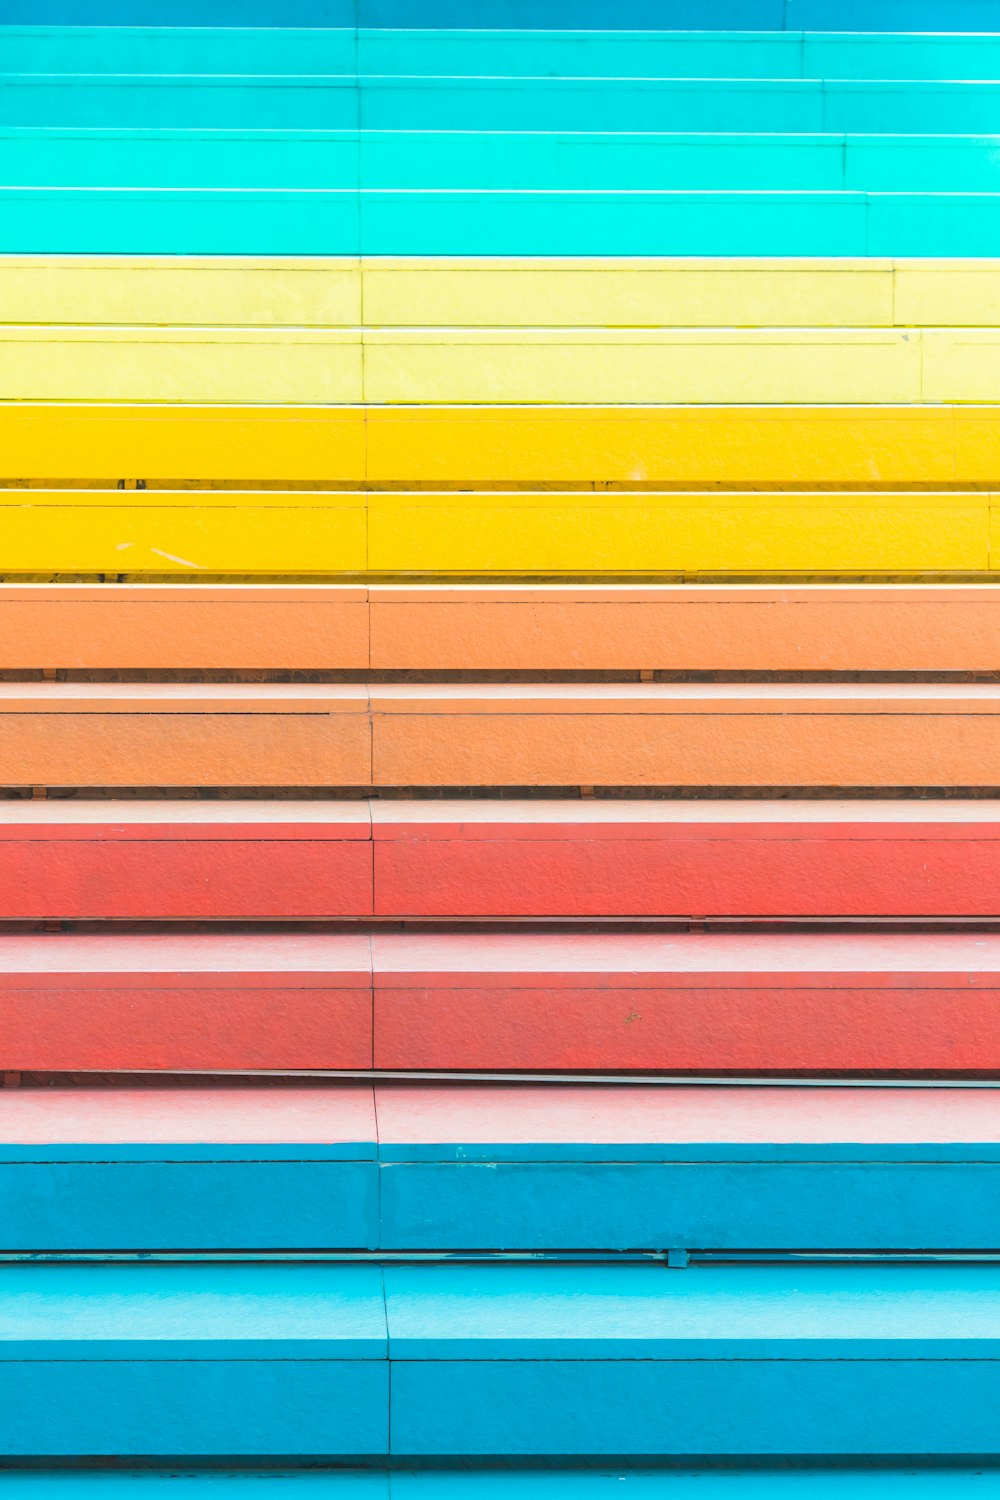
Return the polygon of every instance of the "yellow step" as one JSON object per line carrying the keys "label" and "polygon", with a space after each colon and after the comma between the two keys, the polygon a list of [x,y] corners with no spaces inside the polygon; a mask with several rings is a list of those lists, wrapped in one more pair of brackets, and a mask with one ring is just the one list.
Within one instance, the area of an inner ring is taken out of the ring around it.
{"label": "yellow step", "polygon": [[400,493],[296,491],[129,491],[0,489],[0,573],[9,576],[117,574],[126,575],[495,575],[858,574],[983,573],[991,567],[990,525],[1000,497],[989,492],[836,494],[714,493]]}
{"label": "yellow step", "polygon": [[962,487],[975,489],[996,484],[1000,470],[1000,410],[990,406],[614,407],[510,407],[212,406],[0,403],[0,482],[102,483],[141,480],[175,486],[230,481],[251,488],[258,484],[498,487],[725,489]]}
{"label": "yellow step", "polygon": [[996,325],[1000,322],[1000,265],[995,261],[908,261],[894,267],[890,261],[677,259],[439,259],[96,257],[8,257],[0,257],[0,322],[69,324],[287,326],[309,327],[400,326],[755,326],[856,327]]}

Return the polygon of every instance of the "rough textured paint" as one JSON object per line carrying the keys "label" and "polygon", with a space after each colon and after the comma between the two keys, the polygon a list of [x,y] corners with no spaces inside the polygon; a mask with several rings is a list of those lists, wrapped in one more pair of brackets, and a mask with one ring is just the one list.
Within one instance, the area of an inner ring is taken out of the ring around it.
{"label": "rough textured paint", "polygon": [[10,1069],[79,1071],[241,1068],[337,1068],[717,1071],[990,1071],[1000,1069],[996,938],[992,936],[570,936],[379,935],[366,937],[276,935],[243,937],[6,937],[0,947],[5,1004],[0,1029],[4,1065]]}
{"label": "rough textured paint", "polygon": [[502,584],[420,586],[411,583],[363,588],[346,585],[198,585],[0,585],[0,663],[5,669],[204,670],[377,670],[666,671],[994,671],[1000,661],[1000,603],[990,585],[852,586],[704,586],[574,584],[561,586]]}
{"label": "rough textured paint", "polygon": [[23,683],[0,686],[0,784],[87,787],[172,786],[429,787],[706,786],[987,787],[995,784],[1000,741],[1000,695],[993,685],[654,684],[530,685],[217,686]]}
{"label": "rough textured paint", "polygon": [[0,905],[8,918],[247,918],[484,917],[927,916],[991,916],[1000,897],[1000,809],[991,801],[847,802],[683,802],[643,799],[580,801],[325,801],[123,802],[48,799],[0,806]]}

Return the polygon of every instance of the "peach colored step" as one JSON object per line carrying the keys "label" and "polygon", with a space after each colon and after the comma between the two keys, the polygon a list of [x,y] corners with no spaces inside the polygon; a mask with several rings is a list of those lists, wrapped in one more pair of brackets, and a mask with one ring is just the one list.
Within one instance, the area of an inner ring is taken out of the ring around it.
{"label": "peach colored step", "polygon": [[985,788],[1000,784],[1000,684],[949,685],[857,684],[759,684],[253,685],[0,683],[0,786],[77,787],[527,788],[592,787]]}
{"label": "peach colored step", "polygon": [[943,672],[1000,670],[1000,590],[990,585],[864,586],[499,586],[381,587],[266,585],[59,585],[0,584],[0,669],[165,670],[287,670],[612,671],[661,670]]}

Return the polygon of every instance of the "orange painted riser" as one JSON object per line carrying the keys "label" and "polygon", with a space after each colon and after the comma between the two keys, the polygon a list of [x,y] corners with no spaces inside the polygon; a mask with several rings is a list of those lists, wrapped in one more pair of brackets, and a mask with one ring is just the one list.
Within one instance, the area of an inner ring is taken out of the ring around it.
{"label": "orange painted riser", "polygon": [[987,786],[1000,774],[1000,689],[992,687],[808,686],[648,686],[643,689],[630,686],[552,686],[372,688],[374,786],[495,786],[499,787],[630,786],[820,787]]}
{"label": "orange painted riser", "polygon": [[816,586],[808,588],[755,587],[592,587],[370,589],[371,666],[378,669],[442,670],[717,671],[920,671],[965,672],[1000,667],[1000,592],[989,585],[900,587]]}
{"label": "orange painted riser", "polygon": [[996,685],[687,685],[321,686],[255,686],[0,684],[0,785],[74,787],[611,787],[990,787],[1000,783],[1000,688]]}
{"label": "orange painted riser", "polygon": [[826,671],[991,671],[1000,669],[1000,591],[990,585],[901,587],[816,586],[811,588],[751,587],[392,587],[123,585],[42,587],[0,584],[0,669],[129,670],[414,670],[634,671],[643,670]]}
{"label": "orange painted riser", "polygon": [[224,686],[141,684],[134,685],[0,685],[0,784],[177,787],[369,785],[371,735],[367,691],[350,687]]}
{"label": "orange painted riser", "polygon": [[123,585],[85,586],[66,584],[50,587],[10,584],[0,586],[0,669],[54,669],[202,671],[367,669],[369,662],[369,592],[363,588],[228,587]]}

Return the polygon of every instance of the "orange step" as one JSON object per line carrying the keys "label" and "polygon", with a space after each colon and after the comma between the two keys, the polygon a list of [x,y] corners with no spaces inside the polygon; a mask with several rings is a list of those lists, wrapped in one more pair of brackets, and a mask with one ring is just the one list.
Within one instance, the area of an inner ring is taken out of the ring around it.
{"label": "orange step", "polygon": [[9,786],[140,787],[624,787],[981,788],[1000,783],[1000,685],[632,684],[552,685],[238,685],[0,684],[0,784]]}
{"label": "orange step", "polygon": [[991,585],[754,587],[464,586],[442,587],[73,585],[45,586],[0,584],[0,670],[291,670],[608,671],[663,670],[941,672],[1000,670],[1000,590]]}

